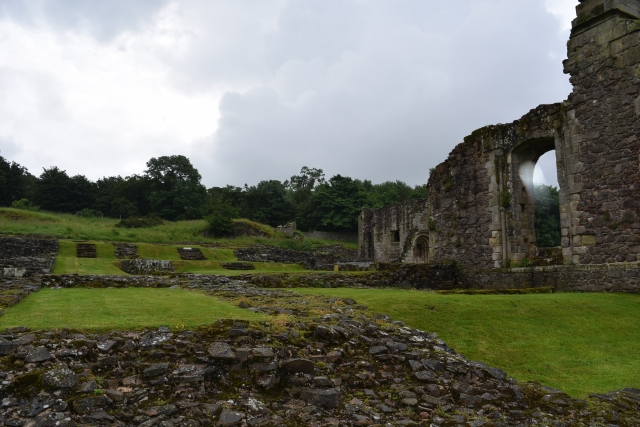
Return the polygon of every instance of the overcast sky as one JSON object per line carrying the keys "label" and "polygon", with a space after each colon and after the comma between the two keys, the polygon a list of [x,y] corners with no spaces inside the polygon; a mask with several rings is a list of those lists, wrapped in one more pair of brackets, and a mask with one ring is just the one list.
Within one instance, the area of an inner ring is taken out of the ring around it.
{"label": "overcast sky", "polygon": [[82,174],[94,180],[103,176],[142,173],[150,157],[185,154],[199,170],[206,186],[255,184],[263,179],[287,179],[304,165],[323,169],[328,177],[338,173],[375,182],[399,179],[413,185],[427,182],[429,168],[439,164],[462,138],[481,126],[514,121],[539,104],[563,101],[572,89],[561,67],[577,0],[211,0],[174,2],[157,0],[0,0],[0,155],[23,165],[38,176],[44,167],[58,166],[71,175]]}

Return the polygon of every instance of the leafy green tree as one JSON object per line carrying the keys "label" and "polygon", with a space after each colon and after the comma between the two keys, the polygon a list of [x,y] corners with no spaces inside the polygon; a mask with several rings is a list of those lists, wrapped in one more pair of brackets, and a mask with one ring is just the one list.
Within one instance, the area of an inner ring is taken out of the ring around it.
{"label": "leafy green tree", "polygon": [[370,200],[361,182],[355,181],[351,178],[338,175],[334,175],[329,181],[318,186],[309,204],[309,210],[305,213],[313,229],[333,231],[353,231],[357,230],[357,223],[358,217],[362,208],[370,204]]}
{"label": "leafy green tree", "polygon": [[223,202],[209,207],[210,213],[205,218],[208,223],[208,231],[215,237],[224,237],[233,234],[233,219],[238,217],[239,213],[238,209],[233,207],[229,202]]}
{"label": "leafy green tree", "polygon": [[246,218],[273,226],[277,226],[287,223],[295,218],[295,206],[289,198],[284,184],[277,180],[271,180],[267,181],[262,181],[256,186],[249,187],[245,185],[244,192],[244,199],[240,209],[240,215]]}
{"label": "leafy green tree", "polygon": [[151,192],[149,196],[149,202],[152,213],[166,219],[173,220],[198,219],[203,217],[206,198],[206,189],[201,183],[201,176],[186,157],[181,155],[165,156],[150,159],[147,163],[146,177],[151,181]]}
{"label": "leafy green tree", "polygon": [[304,213],[310,210],[309,204],[317,186],[326,182],[324,173],[322,169],[310,168],[303,166],[299,175],[292,176],[289,181],[285,181],[284,184],[289,195],[289,198],[295,206],[297,227],[304,230],[309,229],[310,226],[309,219]]}
{"label": "leafy green tree", "polygon": [[403,182],[398,180],[397,182],[389,181],[379,184],[371,185],[368,190],[371,197],[371,207],[376,208],[399,202],[401,202],[412,199],[425,198],[426,196],[426,185],[412,187]]}
{"label": "leafy green tree", "polygon": [[39,207],[35,205],[32,204],[28,199],[24,198],[22,199],[13,201],[11,205],[12,208],[17,209],[33,211],[38,211]]}
{"label": "leafy green tree", "polygon": [[79,175],[69,177],[66,172],[55,166],[48,169],[45,168],[43,172],[40,176],[36,186],[36,198],[35,203],[45,210],[73,213],[92,207],[95,200],[95,184],[88,180],[85,176]]}
{"label": "leafy green tree", "polygon": [[70,197],[69,183],[70,179],[65,170],[60,170],[56,165],[48,169],[44,168],[42,173],[39,178],[37,186],[35,203],[39,205],[42,209],[50,211],[67,212],[71,212],[68,201]]}
{"label": "leafy green tree", "polygon": [[68,206],[66,212],[75,212],[82,211],[86,209],[91,209],[95,202],[96,193],[97,187],[95,183],[89,180],[84,175],[75,175],[69,179],[68,184],[69,198],[67,201]]}
{"label": "leafy green tree", "polygon": [[112,202],[112,211],[114,216],[130,217],[131,216],[148,216],[151,212],[150,197],[153,190],[150,177],[139,175],[133,175],[125,178],[115,186],[114,198]]}
{"label": "leafy green tree", "polygon": [[561,242],[560,214],[559,205],[559,193],[556,187],[540,184],[534,185],[535,213],[535,221],[536,241],[538,247],[549,247],[560,246]]}
{"label": "leafy green tree", "polygon": [[33,183],[34,178],[25,168],[14,162],[9,162],[0,155],[0,206],[10,206],[13,201],[20,200],[24,198],[31,197],[29,193],[29,188]]}

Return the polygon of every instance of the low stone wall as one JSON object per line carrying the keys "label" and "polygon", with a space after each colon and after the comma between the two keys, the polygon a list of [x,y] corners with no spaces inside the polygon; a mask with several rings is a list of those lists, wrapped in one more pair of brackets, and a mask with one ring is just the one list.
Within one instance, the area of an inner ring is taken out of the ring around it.
{"label": "low stone wall", "polygon": [[510,289],[544,287],[552,287],[559,291],[598,292],[617,292],[640,293],[640,262],[628,263],[605,264],[591,265],[558,265],[538,267],[481,270],[477,271],[465,271],[462,280],[471,286],[486,289]]}
{"label": "low stone wall", "polygon": [[88,275],[45,275],[40,278],[31,279],[36,285],[59,287],[161,287],[182,286],[205,289],[235,280],[259,287],[268,288],[317,287],[323,288],[334,287],[367,287],[442,290],[463,289],[505,289],[552,288],[558,291],[575,292],[615,292],[640,293],[640,263],[578,266],[553,266],[473,271],[462,270],[454,263],[442,264],[378,264],[378,271],[360,275],[352,275],[340,273],[290,273],[244,274],[231,278],[223,275],[171,274],[167,276],[110,276]]}
{"label": "low stone wall", "polygon": [[15,278],[9,279],[5,278],[0,281],[0,315],[3,315],[3,310],[16,304],[33,292],[37,292],[40,288],[40,284],[36,282],[31,278]]}
{"label": "low stone wall", "polygon": [[23,257],[56,257],[59,247],[57,239],[37,238],[6,236],[0,236],[0,259],[9,259]]}
{"label": "low stone wall", "polygon": [[139,259],[133,259],[129,260],[120,260],[120,269],[129,274],[137,275],[144,274],[142,275],[155,274],[165,274],[174,272],[173,266],[171,261],[165,260]]}
{"label": "low stone wall", "polygon": [[44,274],[48,274],[52,272],[55,264],[55,258],[51,257],[40,258],[38,257],[19,257],[11,259],[0,259],[0,277],[30,277]]}
{"label": "low stone wall", "polygon": [[29,277],[51,273],[53,269],[59,246],[57,239],[2,236],[0,239],[0,277]]}
{"label": "low stone wall", "polygon": [[345,247],[339,245],[318,247],[315,251],[301,251],[268,245],[254,245],[247,248],[241,248],[234,251],[239,261],[258,262],[303,263],[307,269],[314,269],[317,265],[335,264],[341,262],[352,262],[357,260],[357,251],[344,248]]}
{"label": "low stone wall", "polygon": [[303,232],[304,238],[315,239],[344,242],[357,243],[358,241],[358,233],[342,232],[336,232],[316,231],[311,232]]}

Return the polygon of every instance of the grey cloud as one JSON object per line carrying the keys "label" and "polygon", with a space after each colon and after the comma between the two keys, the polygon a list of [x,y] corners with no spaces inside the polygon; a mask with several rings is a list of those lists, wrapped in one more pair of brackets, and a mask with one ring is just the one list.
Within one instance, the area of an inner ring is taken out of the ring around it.
{"label": "grey cloud", "polygon": [[[562,101],[570,91],[567,77],[562,74],[561,59],[564,55],[566,34],[561,34],[558,20],[545,11],[542,2],[515,2],[511,0],[446,2],[427,8],[424,2],[357,2],[323,3],[326,9],[319,11],[314,2],[289,2],[279,17],[277,30],[267,36],[266,60],[274,78],[247,91],[226,93],[221,102],[219,128],[208,142],[200,142],[197,163],[209,185],[254,183],[264,179],[286,179],[303,165],[324,168],[328,175],[339,173],[376,182],[399,179],[415,184],[426,183],[429,169],[445,159],[450,150],[474,129],[490,124],[515,120],[539,104]],[[327,40],[317,36],[327,32]]]}

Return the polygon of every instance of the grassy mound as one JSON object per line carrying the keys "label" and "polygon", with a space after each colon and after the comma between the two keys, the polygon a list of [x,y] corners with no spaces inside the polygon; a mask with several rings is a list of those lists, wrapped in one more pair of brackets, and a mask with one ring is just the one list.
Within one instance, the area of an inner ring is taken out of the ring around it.
{"label": "grassy mound", "polygon": [[55,236],[65,239],[75,239],[122,242],[172,243],[185,242],[193,242],[216,243],[232,247],[239,247],[254,244],[265,244],[305,250],[312,246],[332,244],[340,244],[354,249],[358,245],[354,243],[335,242],[316,239],[308,239],[303,243],[278,233],[270,226],[243,219],[233,220],[237,222],[242,222],[264,233],[267,237],[244,237],[217,239],[201,234],[209,226],[205,220],[175,221],[167,221],[155,226],[143,228],[120,228],[116,226],[118,219],[94,217],[85,217],[68,214],[60,214],[28,211],[9,208],[0,208],[0,234],[19,235],[38,234]]}
{"label": "grassy mound", "polygon": [[343,289],[298,289],[301,293],[353,298],[370,309],[404,321],[409,325],[423,330],[436,332],[445,342],[470,359],[477,360],[499,367],[521,381],[533,380],[562,390],[576,397],[583,397],[592,392],[605,392],[626,387],[640,387],[640,319],[637,315],[640,311],[640,296],[625,294],[589,294],[567,293],[519,295],[446,295],[418,291]]}
{"label": "grassy mound", "polygon": [[0,319],[0,329],[17,326],[25,326],[32,329],[69,328],[85,330],[136,329],[163,326],[175,328],[194,328],[199,325],[212,323],[221,318],[232,318],[242,320],[264,320],[266,316],[241,309],[203,293],[174,289],[124,288],[126,289],[61,289],[57,290],[45,289],[30,295],[19,304],[8,309]]}

